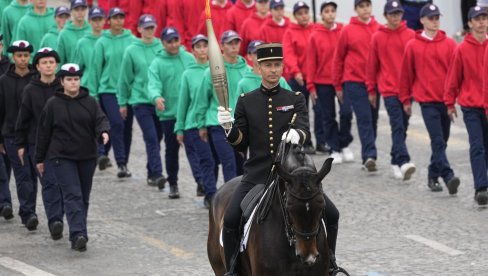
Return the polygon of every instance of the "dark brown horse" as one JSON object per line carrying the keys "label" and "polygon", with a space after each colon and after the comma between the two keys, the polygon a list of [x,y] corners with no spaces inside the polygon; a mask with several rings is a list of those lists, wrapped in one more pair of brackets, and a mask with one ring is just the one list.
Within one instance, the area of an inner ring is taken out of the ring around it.
{"label": "dark brown horse", "polygon": [[[290,152],[291,158],[277,169],[279,177],[278,186],[266,219],[259,223],[254,218],[246,250],[240,253],[236,272],[238,276],[253,275],[281,275],[329,275],[329,250],[325,233],[321,219],[325,203],[321,181],[330,172],[332,160],[331,157],[325,161],[321,169],[317,172],[311,158],[300,152]],[[209,260],[216,275],[221,276],[225,274],[223,249],[220,244],[220,234],[223,224],[223,217],[231,196],[241,179],[235,178],[222,186],[214,196],[209,214],[209,231],[207,247]]]}

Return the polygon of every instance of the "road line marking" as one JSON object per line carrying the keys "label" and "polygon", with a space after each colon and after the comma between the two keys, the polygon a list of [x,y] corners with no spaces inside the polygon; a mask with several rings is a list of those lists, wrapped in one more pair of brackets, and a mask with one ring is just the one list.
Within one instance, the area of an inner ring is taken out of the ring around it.
{"label": "road line marking", "polygon": [[432,248],[445,253],[451,256],[455,256],[459,255],[464,254],[464,252],[457,250],[440,243],[436,241],[432,240],[416,235],[405,235],[406,238],[413,240],[428,246]]}
{"label": "road line marking", "polygon": [[170,253],[175,256],[177,257],[184,258],[191,258],[194,254],[187,252],[182,249],[175,247],[169,245],[160,240],[144,235],[140,235],[137,237],[143,241],[154,247],[158,248]]}
{"label": "road line marking", "polygon": [[4,266],[6,268],[20,273],[27,276],[56,276],[53,274],[49,273],[27,264],[11,258],[9,257],[0,257],[0,265]]}
{"label": "road line marking", "polygon": [[165,216],[167,215],[162,211],[160,210],[156,210],[155,213],[159,215],[164,217]]}

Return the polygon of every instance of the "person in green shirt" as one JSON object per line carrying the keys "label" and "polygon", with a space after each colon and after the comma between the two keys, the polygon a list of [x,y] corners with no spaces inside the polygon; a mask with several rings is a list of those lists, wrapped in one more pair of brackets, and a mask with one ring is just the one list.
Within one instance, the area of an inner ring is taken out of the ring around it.
{"label": "person in green shirt", "polygon": [[28,9],[26,14],[21,18],[17,25],[14,37],[15,40],[25,40],[29,41],[34,48],[34,52],[40,49],[40,44],[44,34],[48,32],[51,27],[55,25],[54,16],[54,10],[50,8],[47,8],[47,2],[44,0],[32,0],[32,7]]}
{"label": "person in green shirt", "polygon": [[70,17],[70,11],[68,7],[60,6],[55,9],[54,15],[55,15],[54,19],[56,24],[49,29],[47,33],[45,33],[40,43],[40,48],[44,48],[46,47],[51,48],[55,50],[57,49],[57,44],[59,33],[64,27],[66,23]]}
{"label": "person in green shirt", "polygon": [[[215,149],[216,155],[214,160],[219,160],[222,166],[225,183],[242,172],[242,167],[244,160],[240,154],[235,154],[233,148],[227,143],[224,131],[217,120],[217,109],[219,105],[213,86],[209,68],[204,72],[204,77],[198,93],[196,116],[197,126],[203,139],[207,139],[208,136]],[[250,69],[243,57],[238,55],[242,38],[234,31],[225,31],[221,37],[221,45],[228,84],[229,102],[237,102],[237,97],[240,97],[237,93],[237,84]]]}
{"label": "person in green shirt", "polygon": [[[253,65],[252,71],[247,72],[244,76],[239,82],[237,88],[237,94],[245,94],[255,90],[260,87],[262,81],[262,77],[259,71],[259,65],[257,61],[257,46],[265,43],[260,40],[254,40],[249,43],[247,51],[247,58],[252,61]],[[291,89],[285,79],[281,77],[279,82],[281,87],[291,91]],[[230,103],[230,106],[233,110],[235,107],[237,102],[237,98],[235,98],[236,102]]]}
{"label": "person in green shirt", "polygon": [[[102,33],[105,23],[105,14],[103,9],[96,7],[89,9],[89,14],[88,16],[92,31],[91,33],[86,35],[77,42],[75,53],[75,63],[79,65],[81,69],[84,73],[81,81],[81,85],[88,88],[88,78],[92,63],[92,55],[94,50],[95,44],[102,35]],[[90,91],[93,96],[94,92]]]}
{"label": "person in green shirt", "polygon": [[0,0],[0,30],[1,28],[1,22],[3,10],[9,5],[10,5],[10,4],[12,0]]}
{"label": "person in green shirt", "polygon": [[204,201],[204,207],[210,208],[210,201],[216,191],[215,163],[209,143],[200,138],[196,122],[196,113],[195,115],[197,93],[203,78],[205,70],[209,67],[208,58],[208,38],[201,34],[193,37],[191,42],[193,55],[195,56],[196,62],[188,67],[182,74],[177,108],[176,121],[174,129],[178,143],[184,145],[187,158],[189,162],[192,173],[197,183],[197,196],[205,196]]}
{"label": "person in green shirt", "polygon": [[[133,120],[132,109],[128,107],[123,117],[121,116],[120,109],[117,98],[119,77],[122,67],[122,58],[126,49],[136,40],[129,30],[123,28],[125,20],[125,14],[122,9],[115,7],[108,12],[108,24],[111,28],[104,32],[95,44],[91,61],[91,66],[87,82],[87,86],[92,96],[98,98],[102,109],[109,120],[111,128],[110,132],[111,140],[111,144],[114,150],[114,156],[118,166],[118,171],[117,175],[119,178],[130,177],[131,173],[127,168],[132,138],[132,128]],[[98,162],[99,170],[105,169],[110,162],[108,156],[108,149],[106,146],[104,151],[101,150]]]}
{"label": "person in green shirt", "polygon": [[174,27],[167,27],[162,31],[161,38],[164,48],[156,57],[149,67],[148,76],[148,89],[149,97],[154,101],[157,111],[157,115],[161,123],[165,144],[165,160],[168,177],[167,179],[170,185],[169,199],[179,198],[178,182],[179,160],[178,156],[179,146],[174,130],[181,79],[183,73],[188,66],[195,63],[195,59],[190,53],[186,52],[184,47],[181,43],[179,32]]}
{"label": "person in green shirt", "polygon": [[88,33],[91,31],[91,27],[85,19],[87,12],[87,5],[86,0],[72,0],[70,10],[71,8],[71,18],[60,32],[58,39],[57,46],[57,51],[59,54],[61,60],[60,64],[64,64],[69,63],[74,61],[75,48],[78,41]]}
{"label": "person in green shirt", "polygon": [[145,14],[140,17],[138,21],[138,31],[141,35],[141,39],[136,40],[125,50],[122,61],[118,84],[117,99],[122,117],[126,116],[126,114],[131,106],[138,123],[142,131],[147,155],[147,184],[150,186],[156,186],[160,189],[164,189],[166,179],[162,174],[162,168],[160,152],[160,142],[162,138],[162,131],[161,126],[155,112],[155,106],[147,91],[148,75],[148,69],[150,64],[155,58],[157,54],[161,52],[163,48],[161,43],[154,35],[157,25],[156,20],[154,16]]}
{"label": "person in green shirt", "polygon": [[[16,30],[17,24],[22,17],[27,13],[27,10],[33,5],[30,5],[28,0],[14,0],[2,11],[1,32],[4,37],[4,45],[10,45],[14,41],[14,37]],[[7,54],[5,46],[4,50],[4,54]]]}

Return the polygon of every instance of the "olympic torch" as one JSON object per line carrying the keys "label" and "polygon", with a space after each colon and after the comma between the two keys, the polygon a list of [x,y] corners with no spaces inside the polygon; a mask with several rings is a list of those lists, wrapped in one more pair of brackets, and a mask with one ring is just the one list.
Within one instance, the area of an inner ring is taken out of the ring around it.
{"label": "olympic torch", "polygon": [[208,54],[211,74],[213,86],[220,106],[222,106],[227,109],[229,108],[229,104],[228,83],[225,69],[224,62],[219,43],[218,43],[212,23],[211,17],[210,0],[206,0],[206,6],[205,10],[206,16],[206,23],[208,39]]}

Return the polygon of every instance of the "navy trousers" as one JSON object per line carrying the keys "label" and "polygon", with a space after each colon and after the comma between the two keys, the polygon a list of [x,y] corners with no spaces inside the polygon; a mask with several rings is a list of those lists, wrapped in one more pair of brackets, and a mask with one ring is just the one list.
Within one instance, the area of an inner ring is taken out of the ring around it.
{"label": "navy trousers", "polygon": [[81,235],[88,238],[87,229],[87,217],[89,205],[90,191],[91,193],[93,177],[97,163],[97,159],[84,160],[52,159],[47,162],[54,172],[55,176],[63,194],[63,201],[67,220],[69,227],[69,238],[72,242],[77,237]]}
{"label": "navy trousers", "polygon": [[44,172],[42,178],[38,173],[37,169],[35,165],[35,145],[31,144],[29,147],[29,153],[33,162],[32,166],[35,168],[41,184],[42,190],[41,189],[42,198],[49,227],[54,221],[59,221],[63,222],[64,211],[62,194],[61,189],[58,184],[53,170],[47,162],[45,166]]}
{"label": "navy trousers", "polygon": [[344,112],[344,105],[339,103],[339,125],[336,120],[336,108],[335,103],[336,93],[335,88],[331,85],[321,85],[317,84],[317,102],[316,106],[321,110],[320,114],[322,117],[321,121],[323,121],[324,128],[327,129],[326,136],[326,142],[331,147],[332,151],[339,152],[353,141],[353,137],[351,131],[352,112]]}
{"label": "navy trousers", "polygon": [[9,183],[9,176],[7,172],[7,168],[2,154],[0,157],[0,209],[7,205],[12,207],[11,192],[10,194]]}
{"label": "navy trousers", "polygon": [[[322,118],[322,111],[320,105],[316,105],[312,107],[314,112],[314,132],[317,144],[325,144],[327,135],[325,125],[324,127],[324,122]],[[305,97],[307,106],[308,108],[309,103],[309,99],[310,93],[306,87],[306,83],[301,87],[296,80],[293,78],[288,81],[290,86],[293,91],[297,91],[303,93]]]}
{"label": "navy trousers", "polygon": [[391,137],[392,141],[391,152],[391,164],[401,166],[406,163],[410,162],[410,158],[406,144],[406,139],[407,131],[409,123],[409,116],[404,112],[402,104],[397,96],[390,96],[384,98],[385,107],[388,113],[391,130]]}
{"label": "navy trousers", "polygon": [[[368,93],[364,83],[354,82],[344,82],[344,105],[351,107],[356,117],[357,122],[357,126],[362,148],[361,154],[363,163],[369,158],[377,159],[377,151],[375,143],[376,136],[379,105],[378,103],[376,110],[372,107],[368,99]],[[377,103],[379,101],[379,97],[377,97]]]}
{"label": "navy trousers", "polygon": [[32,216],[36,215],[37,180],[37,177],[35,169],[32,165],[28,147],[25,148],[24,160],[22,165],[17,153],[18,147],[14,144],[15,137],[4,137],[4,145],[12,167],[14,175],[20,207],[18,213],[21,218],[23,223]]}
{"label": "navy trousers", "polygon": [[441,176],[446,184],[454,175],[453,171],[450,167],[446,154],[447,142],[449,138],[451,122],[447,112],[447,108],[444,103],[420,103],[421,110],[425,125],[431,141],[431,151],[432,151],[430,164],[428,170],[428,179],[436,179]]}
{"label": "navy trousers", "polygon": [[[99,95],[101,108],[105,113],[110,123],[110,142],[113,147],[115,159],[118,165],[126,165],[128,162],[132,139],[133,111],[129,105],[127,109],[127,116],[125,120],[120,116],[119,107],[115,94],[103,93]],[[108,156],[107,145],[100,145],[103,154]]]}
{"label": "navy trousers", "polygon": [[236,165],[234,150],[228,143],[226,140],[225,132],[221,126],[209,126],[208,129],[209,138],[213,144],[215,151],[222,166],[223,173],[224,177],[224,181],[227,182],[233,178],[237,176]]}
{"label": "navy trousers", "polygon": [[177,185],[178,180],[179,162],[179,144],[176,138],[176,134],[174,132],[174,128],[176,120],[164,120],[166,121],[161,121],[161,125],[163,133],[165,145],[165,160],[166,170],[168,175],[167,179],[170,185]]}
{"label": "navy trousers", "polygon": [[471,166],[474,182],[474,186],[476,190],[488,187],[488,179],[487,175],[488,161],[488,122],[483,108],[468,108],[462,107],[464,121],[468,132],[470,148],[470,158]]}
{"label": "navy trousers", "polygon": [[160,153],[160,142],[161,142],[163,133],[159,119],[156,115],[155,106],[151,104],[142,104],[133,106],[134,114],[141,129],[143,133],[143,138],[145,143],[147,158],[147,173],[148,177],[162,177],[162,163]]}
{"label": "navy trousers", "polygon": [[216,182],[214,170],[215,164],[209,142],[202,141],[199,135],[198,129],[192,129],[184,131],[184,142],[186,154],[194,177],[196,181],[202,183],[205,189],[205,195],[210,199],[216,191]]}

